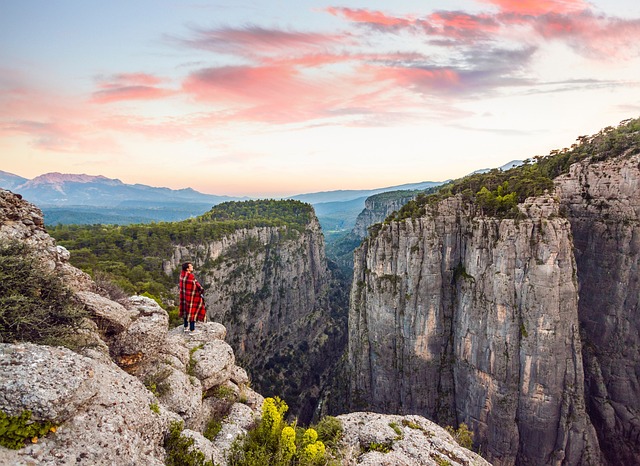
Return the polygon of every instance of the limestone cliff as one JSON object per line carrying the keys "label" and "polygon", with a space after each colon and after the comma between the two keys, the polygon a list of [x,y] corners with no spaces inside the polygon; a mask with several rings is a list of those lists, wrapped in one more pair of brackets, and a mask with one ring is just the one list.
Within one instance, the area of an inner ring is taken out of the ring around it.
{"label": "limestone cliff", "polygon": [[475,442],[481,453],[495,465],[526,464],[601,464],[597,436],[585,411],[583,372],[578,313],[578,289],[569,222],[558,215],[559,204],[550,196],[530,200],[520,207],[523,219],[500,219],[482,216],[457,196],[428,208],[425,216],[385,225],[356,251],[349,320],[349,361],[351,369],[351,407],[367,407],[377,411],[421,414],[449,426],[465,421],[475,431]]}
{"label": "limestone cliff", "polygon": [[355,225],[351,233],[362,241],[368,234],[368,229],[372,224],[383,222],[389,215],[398,210],[409,201],[413,199],[420,191],[412,191],[406,190],[404,191],[395,191],[387,193],[383,193],[371,196],[365,200],[365,207],[362,212],[358,215]]}
{"label": "limestone cliff", "polygon": [[210,318],[224,323],[228,330],[227,338],[239,359],[248,369],[255,387],[267,396],[279,395],[288,401],[293,413],[303,422],[311,420],[324,380],[346,346],[346,299],[341,300],[327,265],[324,248],[324,240],[317,218],[313,214],[302,232],[285,227],[260,227],[249,229],[240,229],[217,240],[176,246],[172,258],[165,263],[165,270],[170,273],[185,259],[194,260],[197,276],[206,288],[206,298]]}
{"label": "limestone cliff", "polygon": [[606,161],[574,164],[567,174],[556,179],[556,193],[570,222],[573,236],[579,288],[579,316],[582,334],[588,410],[610,464],[640,464],[640,331],[639,297],[640,291],[640,154],[636,153]]}

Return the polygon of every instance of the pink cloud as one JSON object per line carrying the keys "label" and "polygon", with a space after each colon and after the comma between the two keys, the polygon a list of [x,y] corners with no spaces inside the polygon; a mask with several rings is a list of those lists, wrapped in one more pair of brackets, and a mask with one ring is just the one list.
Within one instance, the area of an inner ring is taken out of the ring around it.
{"label": "pink cloud", "polygon": [[98,103],[109,103],[128,100],[155,100],[164,98],[175,94],[175,92],[171,90],[145,86],[126,86],[118,88],[108,89],[97,91],[92,94],[92,101]]}
{"label": "pink cloud", "polygon": [[517,29],[527,28],[531,30],[531,39],[554,40],[564,41],[579,54],[599,58],[607,58],[624,57],[637,54],[640,48],[637,44],[640,39],[640,19],[624,19],[595,14],[590,8],[589,4],[582,0],[541,0],[484,0],[484,2],[498,6],[501,11],[497,13],[472,14],[456,11],[437,11],[422,19],[411,15],[399,16],[389,15],[379,11],[333,7],[326,10],[330,14],[341,17],[358,24],[365,24],[380,32],[397,33],[403,29],[414,34],[423,34],[427,37],[442,38],[447,42],[431,42],[437,45],[445,45],[449,47],[472,45],[477,42],[495,41],[502,36],[508,37]]}
{"label": "pink cloud", "polygon": [[341,16],[355,23],[364,23],[375,26],[379,26],[385,28],[404,28],[412,26],[415,24],[415,20],[409,17],[405,18],[391,16],[379,11],[375,11],[364,9],[356,9],[337,7],[330,7],[324,10],[335,16]]}
{"label": "pink cloud", "polygon": [[256,26],[250,26],[241,28],[194,29],[194,37],[190,39],[180,40],[181,44],[189,47],[221,53],[250,57],[267,56],[274,54],[282,54],[285,49],[289,53],[321,53],[328,46],[341,43],[345,40],[344,36],[308,32],[286,31],[275,29],[268,29]]}
{"label": "pink cloud", "polygon": [[482,2],[498,6],[504,12],[523,14],[535,16],[548,13],[567,14],[590,9],[590,4],[582,0],[480,0]]}
{"label": "pink cloud", "polygon": [[98,78],[98,84],[99,90],[92,94],[92,101],[96,103],[109,103],[130,100],[155,100],[164,98],[173,95],[175,91],[157,86],[163,82],[163,80],[155,76],[144,73],[122,73],[106,78],[102,77]]}
{"label": "pink cloud", "polygon": [[640,19],[628,20],[597,15],[589,11],[585,11],[572,15],[549,14],[538,17],[531,25],[542,38],[549,39],[564,40],[575,50],[584,55],[600,58],[608,58],[623,57],[640,53]]}
{"label": "pink cloud", "polygon": [[405,67],[401,68],[385,67],[387,68],[381,68],[376,72],[378,79],[387,80],[391,80],[401,86],[421,91],[431,91],[438,90],[443,91],[456,89],[461,87],[462,81],[460,74],[456,70],[447,68],[439,69],[426,69]]}
{"label": "pink cloud", "polygon": [[298,78],[299,73],[293,67],[283,66],[226,66],[228,67],[209,68],[198,71],[190,75],[183,83],[183,90],[200,98],[211,101],[225,101],[229,100],[236,101],[264,101],[279,99],[304,85]]}

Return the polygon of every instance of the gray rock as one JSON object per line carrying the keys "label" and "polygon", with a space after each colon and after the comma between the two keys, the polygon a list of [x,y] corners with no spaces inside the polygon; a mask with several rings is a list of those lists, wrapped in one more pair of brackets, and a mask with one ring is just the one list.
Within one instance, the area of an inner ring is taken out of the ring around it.
{"label": "gray rock", "polygon": [[597,464],[600,460],[597,437],[585,410],[583,372],[579,329],[576,273],[569,222],[558,215],[558,202],[547,195],[521,205],[525,219],[498,219],[480,215],[458,197],[446,199],[419,218],[384,225],[376,237],[368,240],[356,251],[349,323],[349,361],[351,369],[351,409],[362,408],[394,413],[419,413],[444,425],[456,426],[459,421],[469,425],[484,456],[497,465],[521,463],[546,464],[550,457],[569,464]]}
{"label": "gray rock", "polygon": [[138,380],[115,367],[102,364],[79,355],[67,349],[24,344],[15,345],[1,344],[0,349],[0,365],[2,372],[0,379],[1,409],[11,414],[26,409],[33,410],[33,419],[54,421],[59,426],[56,432],[48,435],[36,444],[27,446],[17,452],[18,463],[44,465],[83,464],[107,465],[116,464],[130,465],[137,464],[162,465],[164,457],[163,441],[168,422],[175,416],[162,409],[158,415],[149,408],[156,400]]}
{"label": "gray rock", "polygon": [[387,415],[365,412],[357,412],[338,416],[344,430],[342,438],[340,442],[348,453],[347,464],[378,466],[384,465],[393,466],[399,465],[408,466],[439,466],[447,463],[453,466],[491,466],[488,462],[478,455],[458,445],[451,435],[434,423],[420,416],[409,416]]}
{"label": "gray rock", "polygon": [[225,464],[224,453],[217,448],[214,444],[200,433],[186,429],[181,433],[186,437],[193,439],[194,443],[192,449],[203,453],[206,461],[213,461],[215,465],[220,465]]}
{"label": "gray rock", "polygon": [[155,355],[163,344],[168,331],[168,314],[154,300],[140,296],[129,297],[130,310],[134,312],[132,322],[126,329],[115,336],[111,345],[112,354],[118,364],[124,367],[136,366],[143,358]]}
{"label": "gray rock", "polygon": [[[202,382],[203,390],[208,390],[223,383],[225,381],[230,379],[235,360],[232,348],[226,342],[219,340],[214,340],[206,343],[200,348],[195,350],[191,356],[195,363],[193,368],[195,376]],[[194,348],[199,348],[195,345]]]}
{"label": "gray rock", "polygon": [[94,319],[98,322],[106,334],[116,334],[121,332],[128,328],[132,322],[133,313],[120,304],[91,291],[77,291],[76,296],[79,300],[91,314]]}
{"label": "gray rock", "polygon": [[579,289],[579,309],[580,327],[584,341],[583,349],[588,409],[593,420],[603,450],[610,464],[640,464],[640,335],[640,320],[638,312],[640,291],[638,272],[640,266],[640,153],[594,163],[587,161],[572,166],[568,174],[556,179],[556,192],[570,222],[575,248]]}

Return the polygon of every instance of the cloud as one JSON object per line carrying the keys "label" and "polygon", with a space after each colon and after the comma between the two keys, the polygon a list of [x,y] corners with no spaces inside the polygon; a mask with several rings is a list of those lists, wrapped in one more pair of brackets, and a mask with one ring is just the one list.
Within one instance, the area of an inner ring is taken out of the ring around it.
{"label": "cloud", "polygon": [[100,103],[109,103],[121,101],[136,100],[155,100],[164,98],[175,94],[175,91],[157,86],[164,80],[149,74],[143,73],[124,73],[106,77],[98,77],[98,86],[100,89],[92,94],[91,102]]}
{"label": "cloud", "polygon": [[422,18],[414,15],[399,16],[373,10],[332,7],[324,10],[332,15],[344,18],[352,23],[366,26],[379,33],[398,34],[405,32],[431,39],[431,44],[455,48],[503,40],[534,41],[562,41],[580,55],[595,59],[637,56],[640,51],[640,19],[623,19],[595,13],[589,4],[581,0],[554,1],[550,0],[484,0],[484,2],[499,7],[499,11],[491,13],[468,13],[460,11],[436,11]]}
{"label": "cloud", "polygon": [[324,10],[333,15],[344,18],[354,23],[361,24],[379,32],[398,33],[405,31],[418,35],[453,39],[465,41],[484,40],[489,39],[491,34],[497,32],[501,25],[493,14],[471,14],[460,11],[437,11],[425,17],[420,17],[409,15],[405,17],[391,15],[380,11],[334,7]]}
{"label": "cloud", "polygon": [[598,59],[605,58],[612,59],[638,55],[640,51],[640,19],[622,19],[599,15],[587,10],[571,15],[563,15],[552,13],[541,15],[531,22],[531,27],[543,38],[549,40],[562,40],[581,55]]}
{"label": "cloud", "polygon": [[174,41],[183,46],[219,53],[251,58],[260,57],[266,57],[272,55],[308,53],[320,53],[328,46],[335,45],[343,42],[345,38],[340,35],[334,35],[309,32],[287,31],[276,29],[269,29],[253,25],[249,25],[241,28],[213,28],[207,29],[195,27],[190,28],[194,37],[186,39],[174,39]]}
{"label": "cloud", "polygon": [[479,0],[481,2],[497,6],[503,12],[515,13],[535,16],[548,13],[563,14],[573,13],[590,9],[591,5],[583,0]]}

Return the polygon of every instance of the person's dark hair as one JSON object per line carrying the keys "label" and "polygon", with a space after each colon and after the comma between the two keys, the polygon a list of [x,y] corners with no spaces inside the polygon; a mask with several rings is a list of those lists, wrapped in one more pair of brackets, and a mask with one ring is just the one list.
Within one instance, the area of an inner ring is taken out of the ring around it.
{"label": "person's dark hair", "polygon": [[189,265],[193,264],[191,263],[193,262],[186,262],[182,264],[182,270],[185,271],[188,269]]}

